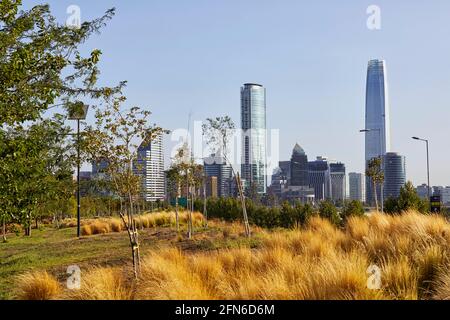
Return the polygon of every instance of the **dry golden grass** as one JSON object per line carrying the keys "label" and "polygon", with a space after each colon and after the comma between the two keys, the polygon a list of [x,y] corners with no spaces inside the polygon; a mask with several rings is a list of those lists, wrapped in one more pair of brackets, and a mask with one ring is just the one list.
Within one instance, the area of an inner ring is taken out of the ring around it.
{"label": "dry golden grass", "polygon": [[[303,229],[267,231],[258,229],[258,238],[263,240],[257,249],[252,249],[249,242],[240,242],[242,247],[204,252],[183,252],[173,247],[165,248],[150,252],[143,261],[141,274],[138,282],[126,280],[116,271],[112,274],[110,269],[96,269],[87,276],[86,292],[81,295],[87,299],[166,299],[175,300],[244,299],[249,300],[272,299],[327,300],[391,299],[400,300],[431,299],[450,299],[450,224],[442,217],[409,212],[398,216],[390,216],[374,213],[368,217],[350,218],[344,229],[338,229],[326,220],[316,217],[311,218]],[[228,224],[218,221],[210,221],[209,226],[222,231],[217,234],[219,238],[239,237],[244,228],[240,223]],[[139,216],[141,226],[173,225],[172,214]],[[374,265],[381,269],[381,289],[373,290],[368,288],[369,275],[368,268]],[[114,290],[105,288],[125,288],[116,294]],[[203,223],[202,217],[197,217],[197,223]]]}
{"label": "dry golden grass", "polygon": [[[101,219],[88,219],[83,222],[81,232],[83,236],[88,236],[113,232],[121,232],[126,230],[122,220],[118,218],[103,218]],[[157,212],[159,213],[154,213],[142,215],[135,217],[135,221],[137,228],[142,230],[144,229],[160,227],[176,227],[176,216],[174,212]],[[192,217],[194,227],[202,227],[204,224],[204,218],[201,213],[195,212]],[[188,212],[180,212],[179,214],[180,224],[187,224],[188,218]],[[67,224],[72,223],[69,220]]]}
{"label": "dry golden grass", "polygon": [[67,290],[64,295],[64,299],[77,300],[129,300],[133,298],[133,290],[132,285],[128,279],[124,275],[124,271],[116,268],[92,268],[92,269],[82,274],[81,290]]}
{"label": "dry golden grass", "polygon": [[34,271],[19,276],[17,280],[17,299],[22,300],[53,300],[58,298],[61,293],[61,289],[60,285],[57,280],[46,272]]}

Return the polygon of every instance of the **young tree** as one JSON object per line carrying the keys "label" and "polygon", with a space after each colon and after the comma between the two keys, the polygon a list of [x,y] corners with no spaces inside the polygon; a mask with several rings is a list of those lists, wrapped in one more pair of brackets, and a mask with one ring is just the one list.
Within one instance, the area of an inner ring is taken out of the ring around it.
{"label": "young tree", "polygon": [[368,162],[368,166],[366,172],[366,176],[371,179],[373,187],[376,207],[377,212],[379,211],[379,207],[377,187],[383,184],[385,179],[384,174],[382,167],[382,159],[378,157],[372,159]]}
{"label": "young tree", "polygon": [[173,163],[172,164],[170,168],[167,172],[167,178],[171,187],[171,192],[172,194],[175,198],[175,207],[176,227],[177,233],[181,232],[180,231],[179,216],[179,201],[182,178],[181,170],[177,164]]}
{"label": "young tree", "polygon": [[343,205],[341,215],[344,223],[345,222],[351,217],[354,216],[359,217],[363,217],[365,214],[364,208],[361,202],[356,200],[351,200],[353,201],[345,201]]}
{"label": "young tree", "polygon": [[227,116],[222,117],[218,117],[214,119],[208,118],[203,126],[203,134],[206,139],[207,144],[218,154],[221,154],[224,158],[226,162],[230,164],[233,176],[235,179],[241,203],[244,223],[246,236],[250,237],[251,233],[248,218],[245,201],[244,191],[242,187],[242,183],[239,174],[234,169],[232,162],[228,158],[230,140],[235,130],[235,126],[231,118]]}
{"label": "young tree", "polygon": [[111,183],[113,191],[125,205],[119,213],[128,233],[132,256],[135,277],[137,277],[140,269],[140,261],[139,238],[135,220],[135,203],[140,196],[141,178],[134,172],[137,155],[137,150],[141,141],[145,144],[149,143],[164,132],[160,127],[147,125],[150,112],[137,107],[133,107],[126,111],[121,111],[121,104],[127,100],[123,97],[113,99],[111,107],[103,110],[99,108],[96,112],[96,125],[86,127],[84,143],[84,149],[88,155],[89,160],[98,162],[103,161],[107,162],[106,174]]}

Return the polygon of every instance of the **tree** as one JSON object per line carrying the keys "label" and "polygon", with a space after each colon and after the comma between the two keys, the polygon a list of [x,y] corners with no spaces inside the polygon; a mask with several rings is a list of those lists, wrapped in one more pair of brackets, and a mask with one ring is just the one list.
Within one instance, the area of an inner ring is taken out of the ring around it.
{"label": "tree", "polygon": [[178,165],[179,164],[173,163],[172,164],[170,168],[167,172],[167,177],[169,184],[171,187],[170,191],[175,198],[175,206],[176,228],[178,234],[180,232],[179,217],[179,202],[178,202],[180,195],[180,190],[182,181],[182,177],[181,170]]}
{"label": "tree", "polygon": [[336,207],[333,203],[327,200],[325,201],[320,202],[319,207],[319,215],[323,218],[327,219],[332,223],[336,225],[339,225],[341,221],[338,211]]}
{"label": "tree", "polygon": [[214,119],[208,118],[203,126],[203,134],[206,139],[207,144],[218,154],[221,154],[224,158],[226,162],[230,164],[233,176],[235,180],[241,202],[245,231],[247,237],[250,237],[251,233],[250,228],[245,201],[244,192],[239,174],[235,170],[232,163],[228,158],[230,140],[235,130],[235,125],[229,116],[225,116],[223,117],[218,117]]}
{"label": "tree", "polygon": [[376,208],[377,212],[379,211],[379,207],[377,191],[377,186],[383,184],[385,179],[384,174],[382,167],[382,158],[378,157],[370,160],[369,159],[368,166],[366,172],[366,176],[371,179],[371,181],[373,186]]}
{"label": "tree", "polygon": [[357,217],[361,217],[365,216],[365,212],[363,204],[360,201],[354,200],[350,201],[345,201],[342,208],[341,216],[344,222],[348,220],[348,218],[352,217],[353,216]]}
{"label": "tree", "polygon": [[59,198],[69,198],[73,189],[70,189],[72,174],[73,158],[70,154],[70,147],[63,137],[69,131],[64,125],[63,117],[56,114],[54,118],[37,122],[29,127],[17,126],[6,131],[0,131],[0,201],[5,211],[12,220],[22,224],[27,236],[31,236],[31,224],[39,212],[39,208],[49,201]]}
{"label": "tree", "polygon": [[42,114],[58,100],[63,104],[73,98],[82,97],[97,98],[111,95],[120,90],[124,83],[114,88],[100,87],[95,86],[99,72],[97,65],[101,54],[100,50],[93,50],[88,57],[83,57],[78,48],[82,44],[93,34],[98,33],[108,20],[114,16],[115,9],[108,10],[103,17],[82,24],[81,28],[75,29],[59,24],[50,11],[49,5],[37,5],[29,10],[21,10],[22,0],[3,0],[0,5],[0,124],[6,124],[10,126],[27,121],[34,121],[41,118]]}
{"label": "tree", "polygon": [[418,211],[422,213],[427,213],[429,210],[429,206],[427,201],[420,198],[417,193],[412,182],[408,182],[400,189],[400,194],[398,198],[390,198],[386,200],[386,212],[393,214],[405,212],[410,210],[414,210]]}
{"label": "tree", "polygon": [[147,125],[151,113],[138,107],[133,107],[128,110],[121,110],[121,104],[127,100],[123,96],[113,99],[111,106],[104,109],[98,108],[96,112],[96,125],[87,127],[83,141],[83,148],[86,152],[90,161],[107,161],[106,173],[111,184],[114,194],[120,198],[125,205],[121,206],[119,214],[127,230],[131,249],[135,277],[137,278],[140,266],[139,236],[135,219],[135,203],[140,195],[141,179],[134,171],[136,162],[139,143],[148,144],[164,132],[160,127]]}
{"label": "tree", "polygon": [[52,108],[69,106],[79,99],[108,99],[124,87],[124,81],[115,87],[100,87],[96,85],[99,72],[98,65],[102,51],[96,49],[86,56],[81,55],[79,46],[89,39],[92,34],[99,33],[102,27],[113,17],[115,9],[108,10],[101,18],[83,23],[80,29],[72,29],[57,23],[56,19],[51,13],[48,5],[37,5],[28,10],[21,10],[22,1],[4,0],[0,3],[0,151],[0,204],[3,216],[7,215],[11,220],[24,224],[26,234],[30,235],[32,218],[39,212],[38,208],[48,201],[60,197],[59,190],[60,183],[72,175],[61,165],[70,163],[71,157],[61,146],[66,146],[67,129],[62,126],[64,119],[57,114],[52,118],[44,118],[45,112]]}

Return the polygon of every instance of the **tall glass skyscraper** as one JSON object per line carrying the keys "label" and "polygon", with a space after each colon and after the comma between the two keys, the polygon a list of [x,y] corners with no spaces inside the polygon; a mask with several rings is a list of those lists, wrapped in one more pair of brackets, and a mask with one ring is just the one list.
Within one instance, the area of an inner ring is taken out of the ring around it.
{"label": "tall glass skyscraper", "polygon": [[[365,149],[365,154],[366,166],[368,161],[376,157],[381,157],[390,151],[390,113],[388,88],[386,64],[384,60],[370,60],[368,66],[366,92],[366,129],[369,130],[366,134]],[[371,179],[367,177],[366,184],[367,202],[371,204],[374,202],[374,194]],[[378,193],[381,194],[381,189]]]}
{"label": "tall glass skyscraper", "polygon": [[267,141],[266,130],[266,89],[260,84],[247,83],[241,89],[241,125],[243,133],[243,142],[242,165],[241,169],[242,173],[242,177],[247,183],[247,187],[252,186],[256,187],[258,193],[266,193],[267,185],[267,162],[266,145]]}
{"label": "tall glass skyscraper", "polygon": [[395,198],[399,197],[401,188],[405,185],[406,181],[406,172],[405,157],[397,153],[393,152],[387,152],[384,157],[384,170],[385,174],[384,195],[385,199],[390,197]]}

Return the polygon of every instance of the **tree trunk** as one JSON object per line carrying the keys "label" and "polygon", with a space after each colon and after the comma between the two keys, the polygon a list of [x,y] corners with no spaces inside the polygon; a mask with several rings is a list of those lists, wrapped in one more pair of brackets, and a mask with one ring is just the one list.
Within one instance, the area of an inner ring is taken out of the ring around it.
{"label": "tree trunk", "polygon": [[3,217],[3,221],[2,225],[3,223],[2,230],[2,236],[4,244],[6,241],[7,243],[6,232],[6,217]]}
{"label": "tree trunk", "polygon": [[378,196],[377,193],[378,193],[377,191],[377,187],[376,183],[373,183],[374,191],[375,201],[376,207],[376,211],[379,212]]}
{"label": "tree trunk", "polygon": [[176,197],[175,209],[176,221],[176,228],[178,234],[180,230],[179,229],[179,220],[178,203],[178,194]]}
{"label": "tree trunk", "polygon": [[244,222],[245,232],[247,237],[250,237],[251,235],[248,218],[246,207],[244,194],[242,188],[242,186],[239,173],[236,176],[235,174],[237,186],[241,201],[243,212]]}
{"label": "tree trunk", "polygon": [[35,229],[37,230],[39,228],[38,219],[36,216],[35,221]]}
{"label": "tree trunk", "polygon": [[205,218],[205,226],[207,229],[208,225],[208,220],[207,207],[206,190],[206,181],[204,181],[203,184],[203,196],[204,200],[203,207],[203,214]]}

